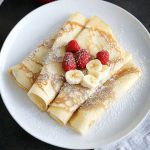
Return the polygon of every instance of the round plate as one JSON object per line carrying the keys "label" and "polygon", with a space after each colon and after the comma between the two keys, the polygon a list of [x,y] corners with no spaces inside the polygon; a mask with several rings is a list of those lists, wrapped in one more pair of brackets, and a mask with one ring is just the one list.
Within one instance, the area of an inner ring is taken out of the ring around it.
{"label": "round plate", "polygon": [[[10,33],[5,42],[1,51],[0,76],[0,87],[3,100],[9,112],[16,121],[22,128],[35,137],[47,143],[62,147],[74,149],[84,149],[100,147],[100,146],[108,144],[123,137],[136,127],[146,115],[150,107],[150,95],[149,91],[150,87],[149,80],[150,82],[150,71],[149,67],[150,63],[150,37],[148,32],[142,24],[133,16],[121,8],[105,1],[95,0],[61,0],[43,6],[33,11],[21,20]],[[59,28],[71,13],[78,11],[88,17],[95,15],[99,16],[111,26],[118,40],[126,50],[132,53],[134,61],[142,68],[142,77],[133,88],[129,91],[106,112],[101,121],[98,121],[90,131],[86,135],[82,136],[76,133],[67,127],[63,127],[59,125],[54,121],[45,113],[40,112],[36,106],[31,102],[24,91],[20,89],[7,73],[7,68],[20,62],[31,50],[35,48],[37,44],[54,32]]]}

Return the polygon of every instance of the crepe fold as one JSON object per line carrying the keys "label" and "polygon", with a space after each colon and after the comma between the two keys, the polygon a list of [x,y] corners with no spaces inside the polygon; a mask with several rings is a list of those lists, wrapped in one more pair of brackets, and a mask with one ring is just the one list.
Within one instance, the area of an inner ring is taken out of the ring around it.
{"label": "crepe fold", "polygon": [[126,65],[116,74],[101,87],[99,87],[97,91],[83,104],[82,105],[73,115],[69,122],[69,126],[70,125],[72,129],[81,134],[85,134],[95,122],[96,121],[101,118],[106,109],[112,105],[114,101],[115,102],[116,102],[118,98],[122,96],[126,91],[132,87],[134,83],[138,80],[141,75],[140,69],[131,63],[129,63]]}
{"label": "crepe fold", "polygon": [[[110,74],[103,79],[100,84],[101,85],[120,69],[121,67],[131,60],[131,55],[124,51],[122,47],[119,45],[114,36],[111,29],[103,20],[96,16],[93,16],[86,25],[85,29],[82,31],[76,39],[78,42],[81,48],[89,50],[92,55],[92,57],[95,57],[96,53],[100,50],[104,49],[108,51],[110,55],[110,59],[108,64],[110,67]],[[58,95],[52,103],[48,109],[48,114],[58,122],[63,125],[66,124],[73,114],[80,106],[83,103],[94,93],[97,88],[92,89],[84,88],[83,86],[79,85],[71,85],[67,83],[65,83]]]}
{"label": "crepe fold", "polygon": [[20,63],[8,69],[8,72],[11,76],[21,88],[22,88],[26,91],[30,91],[29,90],[35,81],[39,74],[43,66],[43,61],[46,56],[47,54],[48,56],[48,51],[49,51],[55,39],[55,36],[53,36],[47,39],[34,50]]}
{"label": "crepe fold", "polygon": [[33,102],[43,111],[46,111],[48,106],[51,101],[55,98],[64,82],[64,74],[62,66],[62,61],[65,51],[65,47],[68,42],[76,37],[81,31],[84,28],[87,21],[87,18],[86,18],[82,15],[79,13],[74,13],[76,14],[72,14],[57,34],[55,40],[47,58],[43,67],[37,79],[31,88],[28,93],[28,95]]}

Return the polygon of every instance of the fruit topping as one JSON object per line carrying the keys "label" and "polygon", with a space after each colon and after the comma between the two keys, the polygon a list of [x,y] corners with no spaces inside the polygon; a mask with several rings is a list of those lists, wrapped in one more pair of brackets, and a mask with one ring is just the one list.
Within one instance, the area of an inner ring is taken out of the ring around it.
{"label": "fruit topping", "polygon": [[66,52],[62,63],[62,66],[65,72],[71,70],[75,70],[76,68],[76,64],[75,59],[73,53],[69,52]]}
{"label": "fruit topping", "polygon": [[66,48],[66,51],[69,52],[73,52],[74,53],[80,50],[80,46],[78,44],[76,40],[72,40],[67,44]]}
{"label": "fruit topping", "polygon": [[96,58],[100,60],[103,65],[106,65],[109,59],[109,55],[108,51],[104,50],[103,50],[99,52],[98,52],[96,56]]}
{"label": "fruit topping", "polygon": [[79,69],[83,69],[86,68],[86,64],[90,61],[91,56],[89,52],[88,52],[84,49],[83,49],[79,51],[75,54],[75,57],[77,66]]}
{"label": "fruit topping", "polygon": [[66,81],[70,84],[79,84],[81,82],[84,75],[82,72],[83,71],[77,70],[69,70],[71,71],[67,71],[65,75]]}

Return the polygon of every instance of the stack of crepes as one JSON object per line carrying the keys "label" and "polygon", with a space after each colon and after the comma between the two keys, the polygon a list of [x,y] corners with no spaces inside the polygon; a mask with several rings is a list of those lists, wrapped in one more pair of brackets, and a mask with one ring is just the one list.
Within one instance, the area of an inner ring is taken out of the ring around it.
{"label": "stack of crepes", "polygon": [[[54,37],[47,40],[41,45],[33,52],[21,63],[9,69],[10,73],[20,86],[28,91],[28,95],[33,102],[43,111],[47,111],[50,116],[55,119],[59,123],[64,125],[68,123],[70,127],[81,134],[86,133],[93,123],[101,117],[102,112],[106,112],[105,111],[111,103],[115,101],[129,89],[139,78],[141,73],[139,68],[132,64],[132,59],[131,55],[124,50],[118,43],[112,32],[111,28],[102,20],[99,17],[95,16],[88,19],[79,13],[74,13],[76,14],[71,15],[60,30]],[[88,49],[93,58],[96,58],[96,53],[101,50],[104,49],[108,51],[110,56],[108,65],[110,68],[110,73],[106,76],[103,77],[98,86],[92,89],[86,88],[80,85],[71,85],[64,80],[64,72],[62,66],[62,62],[65,51],[65,47],[68,42],[74,38],[79,44],[82,49]]]}

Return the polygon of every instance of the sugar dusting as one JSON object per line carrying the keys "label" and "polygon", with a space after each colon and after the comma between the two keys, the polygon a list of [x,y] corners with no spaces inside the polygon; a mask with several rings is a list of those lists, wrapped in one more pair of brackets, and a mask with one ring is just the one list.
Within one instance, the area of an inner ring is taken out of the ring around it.
{"label": "sugar dusting", "polygon": [[[106,109],[104,116],[100,117],[98,121],[95,124],[92,130],[93,130],[94,134],[95,134],[99,135],[97,134],[102,133],[103,135],[103,129],[106,128],[110,129],[113,126],[111,125],[116,123],[115,122],[119,121],[120,117],[121,116],[128,111],[128,113],[131,112],[131,115],[134,108],[135,110],[141,102],[139,98],[140,96],[141,98],[141,92],[138,91],[142,91],[142,90],[148,82],[149,74],[147,68],[150,64],[150,60],[147,58],[142,54],[142,50],[138,50],[138,51],[132,53],[134,57],[134,62],[140,67],[142,74],[141,78],[135,84],[130,90],[125,93],[125,96],[121,96],[123,97],[117,100],[119,101],[113,103],[109,109]],[[100,132],[95,132],[95,131],[99,131]]]}
{"label": "sugar dusting", "polygon": [[58,57],[56,56],[54,51],[50,50],[52,51],[49,51],[47,57],[46,55],[44,59],[43,57],[43,62],[44,66],[45,64],[49,64],[51,62],[62,62],[63,58],[64,57]]}
{"label": "sugar dusting", "polygon": [[99,104],[101,105],[105,105],[102,103],[106,100],[105,99],[113,98],[114,96],[112,89],[111,91],[114,81],[115,81],[114,78],[112,78],[109,80],[109,84],[106,86],[102,86],[98,87],[94,93],[89,97],[83,105],[81,105],[81,109],[83,107],[85,109],[89,109],[93,106],[95,107],[99,105]]}
{"label": "sugar dusting", "polygon": [[[139,101],[138,97],[140,96],[140,92],[136,92],[139,91],[144,87],[146,82],[148,79],[148,75],[149,75],[146,69],[145,64],[146,63],[150,64],[150,61],[143,55],[142,54],[141,50],[136,50],[136,52],[132,52],[133,56],[137,59],[134,59],[134,62],[140,67],[142,71],[142,76],[140,80],[138,81],[137,82],[125,95],[129,95],[128,96],[127,100],[123,98],[120,99],[117,103],[115,102],[111,107],[111,109],[106,109],[106,113],[105,114],[102,118],[102,120],[97,121],[95,124],[93,130],[92,128],[94,134],[100,134],[100,131],[102,134],[102,130],[106,127],[107,128],[111,128],[112,126],[112,122],[113,122],[117,121],[120,117],[121,113],[127,110],[132,112],[132,108],[133,109],[136,103],[136,106],[139,102]],[[56,125],[55,131],[54,133],[58,132],[56,131],[62,131],[60,132],[65,133],[65,130],[60,130],[58,125],[57,127]],[[124,33],[124,31],[121,32]],[[52,134],[55,135],[57,135],[56,134]],[[99,132],[94,132],[97,131]],[[104,88],[103,86],[102,88]]]}
{"label": "sugar dusting", "polygon": [[87,98],[91,93],[92,95],[93,90],[90,90],[79,85],[71,85],[67,83],[64,83],[64,85],[61,90],[63,91],[59,93],[61,93],[65,93],[65,97],[64,97],[60,99],[61,95],[62,94],[60,94],[60,98],[58,94],[58,96],[55,100],[52,105],[54,104],[58,106],[56,107],[62,107],[62,104],[64,104],[66,110],[71,111],[69,112],[74,112]]}

